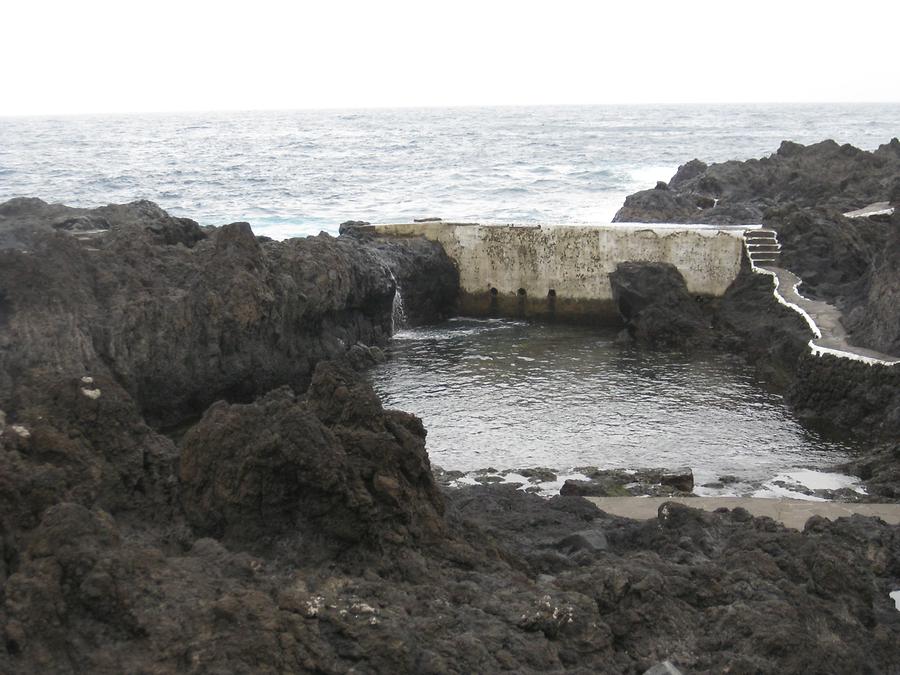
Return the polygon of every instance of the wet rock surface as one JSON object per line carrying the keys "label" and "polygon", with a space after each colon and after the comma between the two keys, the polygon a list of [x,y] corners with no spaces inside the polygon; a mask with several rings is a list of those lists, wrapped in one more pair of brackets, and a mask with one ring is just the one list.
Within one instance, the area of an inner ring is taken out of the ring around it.
{"label": "wet rock surface", "polygon": [[351,230],[352,235],[364,242],[385,261],[397,284],[402,296],[405,322],[409,327],[437,323],[454,316],[459,288],[459,271],[440,246],[421,237],[415,238],[378,238],[371,233]]}
{"label": "wet rock surface", "polygon": [[694,487],[694,477],[690,468],[672,469],[602,470],[590,467],[575,469],[586,476],[587,480],[566,480],[560,491],[560,495],[571,496],[623,497],[628,496],[690,496]]}

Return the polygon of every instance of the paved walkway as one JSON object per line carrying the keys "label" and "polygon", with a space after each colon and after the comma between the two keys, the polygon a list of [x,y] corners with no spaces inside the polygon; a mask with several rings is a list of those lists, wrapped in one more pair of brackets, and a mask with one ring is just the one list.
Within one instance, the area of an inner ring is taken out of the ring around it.
{"label": "paved walkway", "polygon": [[893,213],[894,209],[889,202],[876,202],[860,209],[845,213],[843,215],[848,218],[853,218],[866,217],[874,215],[889,215]]}
{"label": "paved walkway", "polygon": [[778,277],[778,292],[786,301],[799,307],[816,325],[822,336],[812,340],[812,346],[821,348],[822,351],[834,351],[859,357],[865,360],[884,362],[889,364],[900,363],[900,358],[849,344],[849,337],[841,322],[841,312],[835,307],[827,302],[808,299],[800,294],[795,287],[802,281],[798,276],[785,269],[769,265],[757,265],[761,269],[770,272]]}
{"label": "paved walkway", "polygon": [[886,504],[823,502],[803,500],[726,497],[691,498],[611,497],[585,497],[607,513],[634,519],[644,520],[656,518],[659,506],[666,502],[676,502],[708,511],[724,508],[733,509],[741,506],[755,516],[767,516],[791,528],[802,530],[807,520],[814,515],[820,515],[832,520],[855,514],[878,517],[890,524],[900,524],[900,504]]}
{"label": "paved walkway", "polygon": [[849,337],[841,321],[841,312],[834,306],[826,302],[809,299],[800,294],[797,289],[801,281],[800,277],[779,266],[781,255],[781,249],[776,230],[764,226],[744,230],[745,249],[755,272],[772,275],[777,279],[776,297],[804,317],[816,337],[810,343],[811,351],[816,354],[829,353],[837,356],[866,362],[872,364],[892,365],[900,364],[900,357],[882,353],[850,344]]}

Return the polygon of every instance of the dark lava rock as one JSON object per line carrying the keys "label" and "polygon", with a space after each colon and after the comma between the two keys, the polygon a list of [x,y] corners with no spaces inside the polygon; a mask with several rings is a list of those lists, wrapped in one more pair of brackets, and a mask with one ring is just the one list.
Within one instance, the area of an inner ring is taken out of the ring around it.
{"label": "dark lava rock", "polygon": [[900,355],[900,209],[895,211],[889,222],[878,224],[888,232],[883,245],[875,252],[865,277],[865,295],[855,304],[853,298],[844,303],[844,323],[850,332],[854,343],[892,355]]}
{"label": "dark lava rock", "polygon": [[886,442],[873,449],[865,455],[839,467],[839,469],[864,480],[869,494],[881,501],[900,501],[900,442]]}
{"label": "dark lava rock", "polygon": [[444,251],[441,245],[421,237],[411,238],[378,238],[372,237],[367,239],[367,245],[374,250],[390,269],[396,284],[396,292],[401,293],[406,321],[409,327],[441,322],[455,315],[456,302],[459,294],[459,272],[456,266]]}
{"label": "dark lava rock", "polygon": [[855,306],[858,295],[862,295],[868,269],[878,252],[884,249],[889,231],[882,225],[865,218],[853,219],[845,218],[838,211],[816,208],[800,210],[790,207],[769,211],[765,223],[777,230],[779,241],[782,245],[781,264],[803,279],[801,290],[806,296],[846,304],[840,301],[849,296]]}
{"label": "dark lava rock", "polygon": [[668,185],[673,189],[678,189],[704,173],[708,169],[708,165],[700,160],[695,158],[683,165],[679,166],[675,174]]}
{"label": "dark lava rock", "polygon": [[[218,398],[244,402],[284,383],[304,390],[316,363],[323,359],[340,358],[356,344],[382,345],[390,335],[394,283],[380,252],[358,239],[321,237],[259,243],[246,223],[201,229],[192,221],[171,217],[149,202],[87,210],[16,198],[0,206],[0,408],[38,369],[64,377],[103,376],[116,381],[132,396],[152,423],[168,427],[196,417]],[[396,241],[391,247],[391,263],[398,277],[427,276],[424,269],[437,259],[452,268],[444,255],[426,242],[417,242],[413,251]],[[101,218],[108,228],[85,239],[53,228],[64,218]],[[442,308],[443,298],[457,294],[453,279],[437,272],[428,278],[429,306]]]}
{"label": "dark lava rock", "polygon": [[[421,434],[391,428],[393,414],[381,410],[371,392],[349,370],[322,365],[305,398],[280,389],[251,405],[215,406],[185,441],[185,450],[211,457],[205,486],[200,472],[183,485],[192,520],[242,523],[260,538],[249,543],[238,530],[219,540],[200,533],[125,519],[95,507],[60,500],[43,509],[38,521],[22,528],[5,556],[0,586],[0,671],[13,673],[160,672],[183,670],[186,661],[198,672],[499,672],[642,672],[667,659],[690,672],[719,672],[738,664],[746,672],[821,673],[859,669],[885,673],[896,666],[900,619],[888,595],[900,568],[900,529],[868,518],[812,522],[800,533],[739,511],[710,514],[667,503],[656,520],[639,522],[608,516],[578,497],[537,498],[505,485],[444,492],[447,505],[440,536],[431,541],[414,533],[421,513],[438,513],[427,478],[415,490],[408,463],[422,470]],[[379,472],[392,470],[407,502],[400,504],[375,489]],[[348,508],[358,514],[364,525],[347,522]],[[36,476],[41,462],[22,456]],[[295,423],[307,429],[306,438],[290,430]],[[389,543],[390,535],[406,529],[409,535]]]}
{"label": "dark lava rock", "polygon": [[631,339],[638,344],[651,347],[670,347],[681,348],[700,345],[709,341],[711,337],[709,322],[693,297],[689,294],[682,275],[674,265],[667,263],[626,262],[618,264],[616,270],[609,275],[613,298]]}
{"label": "dark lava rock", "polygon": [[548,482],[557,480],[557,475],[554,470],[544,467],[531,467],[533,468],[520,469],[510,473],[516,473],[526,478],[531,482]]}
{"label": "dark lava rock", "polygon": [[[109,229],[56,229],[53,224],[85,213],[20,199],[2,206],[0,274],[0,673],[316,673],[579,672],[641,673],[668,659],[686,672],[806,673],[891,672],[900,667],[900,616],[888,595],[900,579],[900,528],[871,518],[811,519],[802,533],[740,510],[708,514],[669,502],[651,522],[610,517],[579,496],[543,499],[503,485],[438,492],[429,468],[421,422],[411,415],[384,410],[367,383],[350,367],[322,360],[385,335],[394,289],[378,253],[350,236],[260,243],[244,224],[198,230],[142,204],[102,210]],[[149,417],[183,423],[179,445],[147,423]]]}
{"label": "dark lava rock", "polygon": [[843,311],[843,324],[850,332],[855,344],[889,354],[900,354],[900,234],[900,213],[896,213],[884,223],[868,218],[845,218],[838,212],[821,209],[797,209],[786,207],[768,212],[765,221],[767,225],[776,229],[782,246],[781,263],[804,280],[800,291],[806,296],[828,301]]}
{"label": "dark lava rock", "polygon": [[[609,672],[642,672],[664,659],[675,662],[687,672],[721,672],[740,664],[740,672],[836,672],[860,669],[853,659],[884,659],[884,664],[900,662],[891,634],[900,624],[883,584],[900,552],[900,529],[861,517],[817,522],[802,533],[786,529],[768,518],[754,518],[742,510],[707,513],[672,503],[665,504],[656,520],[644,522],[629,521],[594,512],[573,510],[576,498],[562,497],[547,501],[501,486],[469,488],[447,493],[451,512],[482,528],[498,544],[523,556],[557,613],[573,617],[560,632],[538,608],[527,616],[562,644],[574,638],[589,606],[580,596],[589,595],[599,611],[589,621],[607,627],[616,654],[600,664],[581,652],[571,666]],[[603,531],[609,547],[598,554],[559,556],[547,530],[576,532],[599,529]],[[868,649],[858,650],[849,639],[829,640],[803,618],[821,610],[817,620],[825,620],[844,636],[852,634],[870,641]],[[872,556],[859,556],[859,546],[872,546]],[[637,659],[621,662],[622,650]],[[841,628],[830,623],[840,616]]]}
{"label": "dark lava rock", "polygon": [[289,532],[301,552],[317,559],[332,557],[332,549],[361,544],[371,548],[386,543],[411,543],[427,537],[435,538],[443,532],[442,505],[425,450],[425,432],[419,419],[406,413],[383,410],[373,391],[349,370],[324,362],[317,367],[307,396],[299,400],[289,388],[276,389],[254,403],[243,405],[214,404],[188,433],[181,446],[180,473],[181,497],[188,519],[202,533],[257,547]]}
{"label": "dark lava rock", "polygon": [[792,382],[799,360],[809,352],[808,342],[813,336],[807,324],[799,314],[778,302],[774,296],[774,283],[770,276],[753,273],[745,259],[741,272],[717,304],[713,319],[719,347],[741,354],[754,364],[761,376],[779,386],[786,387]]}
{"label": "dark lava rock", "polygon": [[615,215],[613,222],[632,222],[696,222],[700,208],[695,205],[692,197],[680,195],[672,189],[671,183],[670,188],[666,190],[655,189],[646,190],[626,197],[624,205]]}
{"label": "dark lava rock", "polygon": [[565,553],[570,554],[581,551],[596,552],[608,550],[608,542],[602,530],[596,529],[591,530],[583,530],[569,535],[558,542],[556,548]]}
{"label": "dark lava rock", "polygon": [[349,220],[344,222],[339,225],[339,234],[342,235],[350,233],[354,229],[370,225],[369,221],[353,220]]}
{"label": "dark lava rock", "polygon": [[[667,191],[651,189],[630,195],[614,218],[614,222],[664,222],[734,224],[761,223],[768,208],[789,205],[800,207],[827,207],[845,212],[889,198],[900,170],[900,153],[896,139],[872,152],[828,140],[808,146],[785,141],[775,154],[758,160],[732,161],[708,165],[696,160],[683,165],[669,183]],[[712,201],[713,207],[700,207],[697,199]]]}
{"label": "dark lava rock", "polygon": [[691,469],[685,468],[673,470],[658,468],[631,470],[601,470],[585,467],[577,470],[588,476],[588,480],[566,480],[560,491],[561,495],[570,496],[622,497],[627,496],[667,496],[677,494],[689,494],[693,492],[694,480]]}

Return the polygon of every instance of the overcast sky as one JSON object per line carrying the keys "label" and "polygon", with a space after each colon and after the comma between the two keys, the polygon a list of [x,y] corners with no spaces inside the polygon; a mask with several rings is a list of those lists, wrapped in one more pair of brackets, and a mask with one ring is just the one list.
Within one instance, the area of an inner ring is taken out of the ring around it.
{"label": "overcast sky", "polygon": [[900,66],[895,33],[900,22],[900,2],[857,0],[851,2],[635,0],[617,2],[548,0],[543,3],[471,1],[270,2],[266,0],[147,2],[84,0],[61,2],[5,0],[0,15],[4,25],[0,42],[0,115],[160,111],[523,104],[868,101],[900,101]]}

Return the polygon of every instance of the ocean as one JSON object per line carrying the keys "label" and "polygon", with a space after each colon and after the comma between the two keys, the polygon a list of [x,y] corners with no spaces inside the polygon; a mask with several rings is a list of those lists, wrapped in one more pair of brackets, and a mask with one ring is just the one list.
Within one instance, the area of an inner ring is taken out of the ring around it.
{"label": "ocean", "polygon": [[0,202],[16,196],[37,196],[49,202],[88,207],[148,198],[175,215],[190,217],[207,226],[247,220],[258,234],[279,238],[328,232],[334,234],[345,219],[392,222],[432,216],[461,221],[564,224],[609,222],[628,194],[671,177],[678,165],[696,157],[708,162],[766,156],[775,151],[783,138],[807,144],[829,138],[870,150],[900,134],[900,104],[751,105],[520,107],[192,113],[109,116],[0,118]]}

